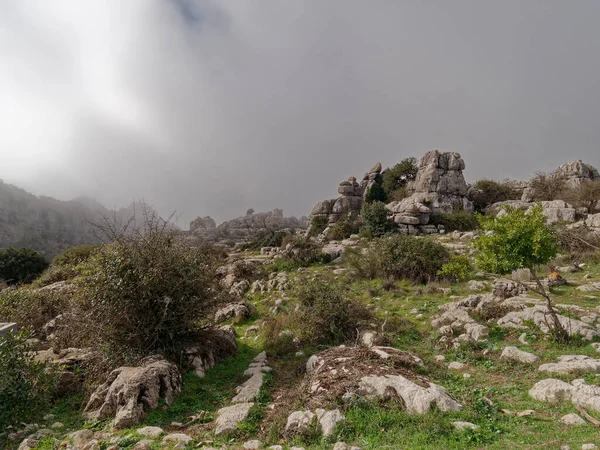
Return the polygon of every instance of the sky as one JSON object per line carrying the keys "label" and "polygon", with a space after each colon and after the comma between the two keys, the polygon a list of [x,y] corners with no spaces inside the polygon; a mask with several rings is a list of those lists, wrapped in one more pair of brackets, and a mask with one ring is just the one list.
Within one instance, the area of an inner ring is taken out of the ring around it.
{"label": "sky", "polygon": [[176,210],[182,227],[195,217],[210,215],[219,221],[244,214],[249,207],[261,212],[281,207],[287,215],[306,215],[319,200],[335,197],[338,184],[350,176],[360,177],[380,160],[385,167],[433,149],[459,152],[466,162],[465,179],[526,179],[538,171],[550,171],[565,162],[580,159],[600,168],[600,27],[600,1],[594,0],[301,0],[220,1],[216,0],[7,0],[0,2],[0,179],[41,195],[67,200],[83,195],[95,198],[109,207],[120,207],[143,198],[165,216]]}

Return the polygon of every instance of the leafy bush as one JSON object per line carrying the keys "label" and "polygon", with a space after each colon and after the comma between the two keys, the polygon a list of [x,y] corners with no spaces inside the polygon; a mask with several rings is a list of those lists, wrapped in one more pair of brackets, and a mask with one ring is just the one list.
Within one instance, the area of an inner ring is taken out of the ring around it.
{"label": "leafy bush", "polygon": [[299,316],[299,326],[302,340],[313,344],[336,345],[356,338],[358,322],[368,316],[366,310],[356,303],[347,299],[344,292],[337,286],[326,282],[305,283],[297,290],[296,294],[300,303]]}
{"label": "leafy bush", "polygon": [[350,236],[359,232],[359,218],[353,214],[349,214],[348,216],[332,225],[327,235],[328,238],[334,240],[342,240],[350,237]]}
{"label": "leafy bush", "polygon": [[388,199],[399,200],[398,195],[398,191],[402,190],[406,185],[407,183],[415,178],[418,170],[417,161],[415,157],[410,157],[404,159],[392,168],[386,170],[383,174],[382,186],[387,198]]}
{"label": "leafy bush", "polygon": [[377,239],[365,253],[349,252],[345,257],[351,267],[355,269],[359,277],[371,279],[379,278],[392,280],[405,279],[417,283],[426,283],[436,278],[438,272],[450,258],[448,251],[440,244],[430,239],[424,238],[418,238],[413,236],[396,234]]}
{"label": "leafy bush", "polygon": [[290,235],[290,233],[284,230],[278,230],[266,233],[246,244],[242,245],[242,250],[258,250],[264,247],[280,247],[286,237]]}
{"label": "leafy bush", "polygon": [[75,315],[77,323],[87,339],[89,344],[104,349],[106,358],[113,358],[115,363],[126,362],[158,353],[175,358],[194,337],[199,328],[210,318],[222,297],[216,274],[218,252],[210,247],[188,248],[183,240],[177,240],[177,233],[153,218],[146,226],[146,231],[119,235],[113,244],[104,246],[83,265],[82,274],[77,280],[76,294],[79,307]]}
{"label": "leafy bush", "polygon": [[309,238],[303,237],[297,237],[288,244],[282,264],[290,269],[309,266],[313,264],[324,263],[330,262],[330,256],[322,252],[321,248],[319,245]]}
{"label": "leafy bush", "polygon": [[35,355],[26,340],[31,336],[28,330],[22,330],[16,333],[9,333],[4,337],[0,337],[0,405],[0,430],[6,430],[9,425],[14,425],[26,421],[35,417],[48,406],[52,394],[53,382],[52,376],[46,370],[46,365],[35,361]]}
{"label": "leafy bush", "polygon": [[388,215],[389,213],[385,206],[385,204],[379,201],[375,201],[371,203],[364,203],[361,209],[361,223],[362,221],[361,233],[362,233],[370,237],[380,237],[392,231],[396,228],[396,224],[388,219]]}
{"label": "leafy bush", "polygon": [[488,179],[483,179],[476,181],[469,193],[469,199],[473,202],[475,210],[481,212],[487,207],[497,202],[509,200],[513,200],[518,198],[518,193],[513,190],[510,186],[505,183],[501,183]]}
{"label": "leafy bush", "polygon": [[311,237],[317,236],[323,232],[327,227],[328,223],[327,218],[320,216],[313,216],[309,228],[308,235]]}
{"label": "leafy bush", "polygon": [[68,307],[69,299],[64,293],[33,289],[27,287],[19,289],[10,289],[0,292],[0,317],[4,320],[12,321],[22,326],[31,326],[37,333],[49,321],[65,311]]}
{"label": "leafy bush", "polygon": [[0,279],[5,281],[9,284],[28,283],[32,281],[44,271],[48,267],[48,263],[41,254],[31,249],[25,248],[7,248],[0,251]]}
{"label": "leafy bush", "polygon": [[451,278],[457,281],[463,281],[472,277],[474,271],[470,260],[467,256],[461,255],[452,255],[449,261],[443,265],[441,269],[438,271],[438,275]]}
{"label": "leafy bush", "polygon": [[97,245],[80,245],[68,249],[59,255],[54,258],[51,265],[56,266],[77,265],[88,260],[91,255],[101,247]]}
{"label": "leafy bush", "polygon": [[456,209],[450,213],[434,213],[430,215],[429,225],[443,225],[447,231],[471,231],[477,229],[479,224],[476,215],[462,209]]}

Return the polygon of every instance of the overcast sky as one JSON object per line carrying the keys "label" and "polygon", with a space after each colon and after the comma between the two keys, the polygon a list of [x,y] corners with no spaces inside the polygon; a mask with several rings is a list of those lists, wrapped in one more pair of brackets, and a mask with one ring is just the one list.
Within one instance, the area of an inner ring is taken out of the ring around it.
{"label": "overcast sky", "polygon": [[466,162],[465,176],[470,182],[482,177],[527,179],[535,171],[547,171],[576,158],[600,167],[600,0],[412,0],[254,0],[250,1],[138,0],[4,0],[0,4],[0,178],[33,192],[66,200],[81,195],[93,196],[111,208],[143,197],[163,214],[179,211],[183,227],[196,216],[210,215],[221,221],[242,214],[251,207],[258,211],[282,207],[287,214],[306,215],[317,201],[335,196],[338,183],[351,175],[360,177],[379,160],[386,166],[433,149],[460,152]]}

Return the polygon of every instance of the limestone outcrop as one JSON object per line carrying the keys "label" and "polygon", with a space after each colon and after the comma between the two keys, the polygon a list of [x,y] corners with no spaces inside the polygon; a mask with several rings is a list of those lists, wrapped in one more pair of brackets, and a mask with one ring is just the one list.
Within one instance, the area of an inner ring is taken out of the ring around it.
{"label": "limestone outcrop", "polygon": [[438,231],[422,227],[428,224],[431,213],[450,213],[457,207],[469,211],[473,211],[473,204],[467,198],[468,187],[463,175],[465,164],[459,153],[451,152],[443,153],[438,150],[434,150],[427,153],[421,158],[415,179],[409,182],[406,187],[409,197],[399,201],[388,204],[387,209],[392,213],[393,219],[400,226],[401,230],[405,230],[410,233],[419,232],[412,227],[421,226],[422,232],[431,233]]}
{"label": "limestone outcrop", "polygon": [[338,188],[339,197],[335,199],[330,199],[319,202],[313,209],[311,213],[311,219],[315,217],[320,217],[330,224],[336,223],[351,214],[358,214],[362,207],[365,197],[370,189],[382,172],[382,165],[378,162],[371,170],[366,173],[360,183],[353,177],[349,177],[348,180],[341,182]]}

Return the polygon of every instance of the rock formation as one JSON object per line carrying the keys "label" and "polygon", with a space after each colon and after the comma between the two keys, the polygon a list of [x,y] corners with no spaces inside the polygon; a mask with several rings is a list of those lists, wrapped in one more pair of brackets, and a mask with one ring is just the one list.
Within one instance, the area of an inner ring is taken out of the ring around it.
{"label": "rock formation", "polygon": [[365,197],[377,178],[382,173],[382,165],[378,162],[370,171],[366,173],[359,184],[355,177],[351,177],[346,181],[341,182],[338,188],[339,197],[335,199],[330,199],[319,202],[313,209],[311,213],[311,219],[315,217],[320,217],[326,220],[330,224],[335,223],[352,213],[356,214],[360,213]]}
{"label": "rock formation", "polygon": [[417,231],[410,227],[428,224],[430,213],[450,213],[456,208],[462,208],[468,211],[473,211],[473,205],[466,197],[468,188],[462,172],[465,168],[465,162],[458,153],[441,153],[438,149],[425,154],[421,159],[415,180],[411,181],[407,184],[407,192],[411,195],[400,201],[390,203],[386,206],[392,214],[395,222],[400,225],[404,225],[409,232]]}

